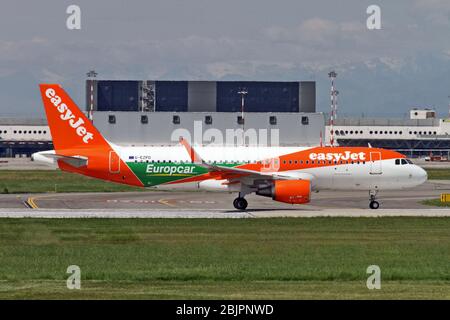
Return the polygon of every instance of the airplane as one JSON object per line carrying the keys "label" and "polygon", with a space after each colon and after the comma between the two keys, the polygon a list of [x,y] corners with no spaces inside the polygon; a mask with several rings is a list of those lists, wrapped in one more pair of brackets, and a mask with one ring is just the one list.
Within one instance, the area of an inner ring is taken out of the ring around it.
{"label": "airplane", "polygon": [[235,192],[239,195],[232,203],[237,210],[246,210],[248,203],[244,196],[253,193],[260,196],[269,197],[276,201],[291,204],[305,204],[310,202],[312,192],[323,190],[363,190],[369,192],[369,208],[378,209],[377,191],[410,188],[424,183],[427,179],[426,171],[414,164],[402,154],[391,150],[369,147],[350,147],[328,146],[305,147],[211,146],[192,146],[187,139],[180,137],[180,145],[139,147],[120,146],[106,140],[59,84],[40,84],[40,90],[55,150],[37,152],[32,155],[32,160],[56,164],[62,170],[117,183],[148,188],[209,190]]}

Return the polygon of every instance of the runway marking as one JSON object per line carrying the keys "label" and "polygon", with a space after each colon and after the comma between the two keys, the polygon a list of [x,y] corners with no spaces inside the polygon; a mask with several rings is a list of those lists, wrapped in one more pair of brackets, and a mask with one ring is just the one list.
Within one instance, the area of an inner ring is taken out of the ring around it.
{"label": "runway marking", "polygon": [[170,207],[176,207],[176,206],[168,202],[168,200],[164,199],[159,199],[158,202],[162,204],[166,205]]}
{"label": "runway marking", "polygon": [[59,199],[48,199],[55,196],[55,194],[48,194],[46,195],[42,195],[38,196],[30,197],[25,201],[29,207],[30,206],[33,209],[40,209],[36,202],[38,200],[43,200],[41,199],[56,201],[62,201]]}
{"label": "runway marking", "polygon": [[33,209],[37,209],[39,208],[34,201],[36,199],[32,197],[29,197],[26,201],[26,202],[32,210]]}

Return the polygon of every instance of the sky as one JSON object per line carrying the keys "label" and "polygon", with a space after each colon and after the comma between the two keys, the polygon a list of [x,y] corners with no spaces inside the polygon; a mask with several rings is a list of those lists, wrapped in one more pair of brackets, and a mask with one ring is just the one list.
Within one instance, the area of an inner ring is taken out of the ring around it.
{"label": "sky", "polygon": [[[448,115],[450,88],[450,0],[317,0],[313,1],[293,0],[229,0],[225,1],[207,0],[95,0],[42,0],[38,1],[2,0],[0,15],[0,117],[44,117],[38,87],[41,82],[60,82],[82,108],[85,103],[84,95],[86,72],[95,68],[99,79],[204,80],[317,81],[317,111],[329,112],[329,82],[327,75],[330,70],[337,70],[338,108],[339,116],[405,117],[411,107],[434,107],[440,116]],[[65,26],[69,15],[65,12],[69,5],[78,5],[81,10],[81,30],[70,30]],[[369,30],[366,25],[368,5],[378,5],[381,10],[381,30]]]}

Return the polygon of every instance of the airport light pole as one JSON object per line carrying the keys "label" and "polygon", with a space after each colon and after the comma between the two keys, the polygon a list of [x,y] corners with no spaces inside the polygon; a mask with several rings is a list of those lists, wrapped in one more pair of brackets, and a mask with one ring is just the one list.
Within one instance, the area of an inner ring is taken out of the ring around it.
{"label": "airport light pole", "polygon": [[93,120],[93,114],[94,96],[94,85],[95,79],[98,73],[93,70],[91,70],[86,74],[90,83],[90,105],[89,110],[88,117],[92,122]]}
{"label": "airport light pole", "polygon": [[330,123],[330,146],[334,146],[334,121],[336,114],[336,98],[337,92],[334,87],[334,82],[337,76],[337,74],[334,70],[330,72],[329,71],[328,75],[331,80],[331,102]]}
{"label": "airport light pole", "polygon": [[244,129],[245,123],[244,116],[245,98],[245,97],[248,93],[248,92],[245,88],[241,88],[239,92],[237,93],[241,95],[241,110],[242,128],[243,132],[242,134],[243,144],[245,144],[244,138],[245,140]]}

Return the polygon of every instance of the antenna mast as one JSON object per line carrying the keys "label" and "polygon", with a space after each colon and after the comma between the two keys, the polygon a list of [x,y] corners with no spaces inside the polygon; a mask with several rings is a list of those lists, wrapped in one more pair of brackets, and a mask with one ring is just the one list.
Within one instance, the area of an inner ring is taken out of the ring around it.
{"label": "antenna mast", "polygon": [[330,124],[330,146],[334,146],[334,121],[336,117],[336,113],[337,103],[336,97],[338,93],[334,86],[334,82],[337,76],[337,74],[334,70],[330,72],[329,71],[328,75],[331,80],[331,97],[330,95],[331,101]]}
{"label": "antenna mast", "polygon": [[95,70],[91,70],[85,75],[87,75],[89,83],[90,83],[90,103],[88,116],[89,120],[93,121],[93,117],[94,101],[94,87],[95,79],[97,75],[97,71],[96,73]]}

